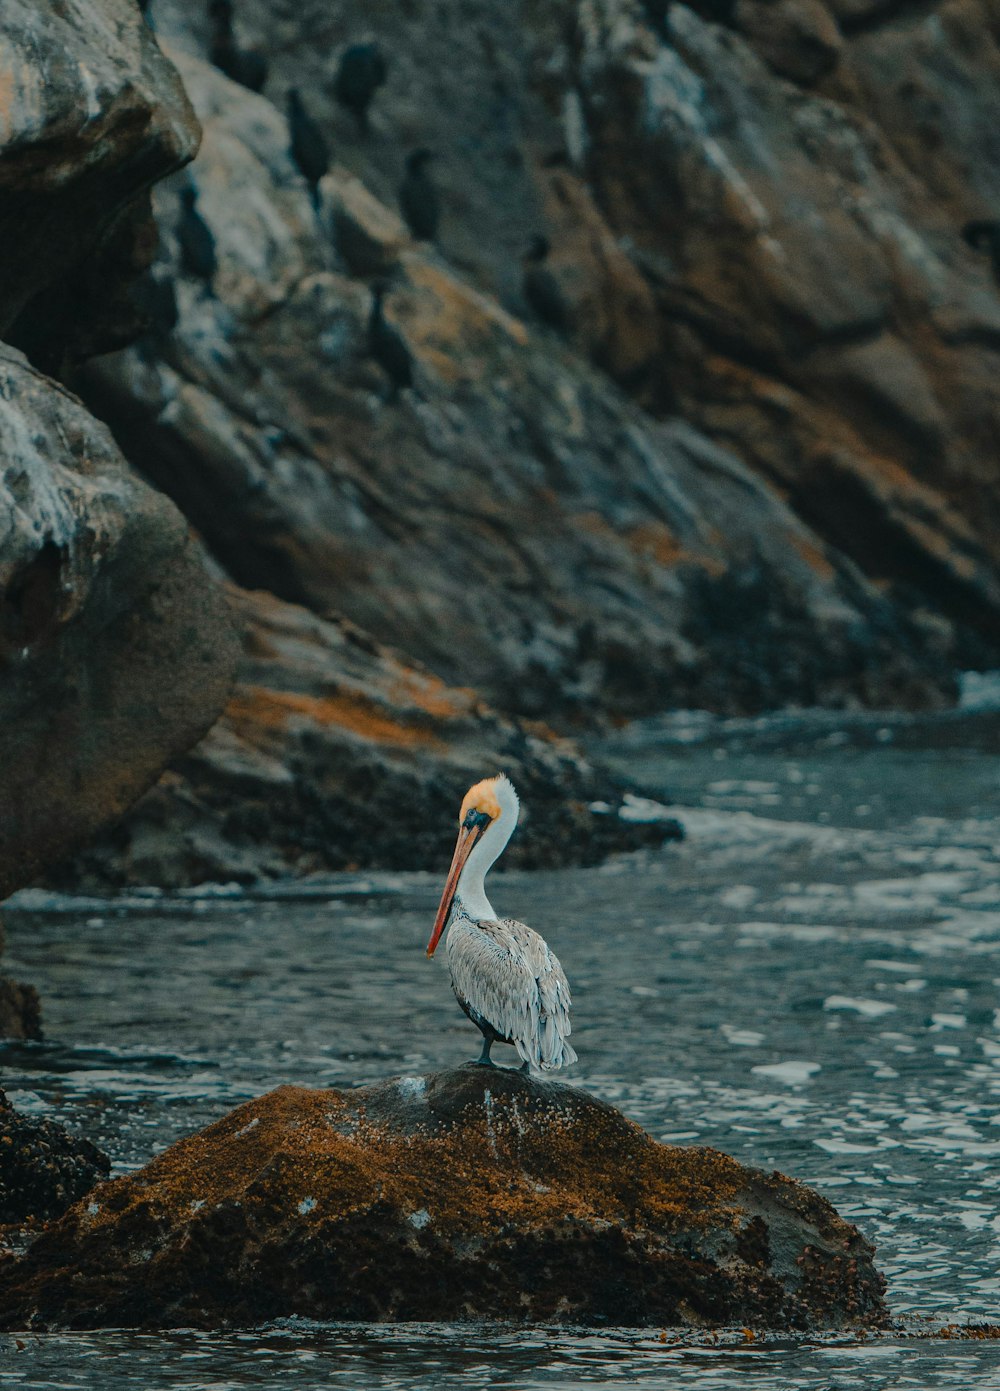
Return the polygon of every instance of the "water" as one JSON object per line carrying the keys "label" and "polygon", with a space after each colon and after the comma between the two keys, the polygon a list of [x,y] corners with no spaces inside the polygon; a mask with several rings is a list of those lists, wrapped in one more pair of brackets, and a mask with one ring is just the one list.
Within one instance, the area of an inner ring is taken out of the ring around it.
{"label": "water", "polygon": [[[1000,722],[989,712],[927,722],[807,717],[720,723],[680,718],[620,736],[610,753],[681,803],[688,841],[589,871],[496,876],[493,902],[542,930],[565,962],[574,988],[578,1065],[566,1079],[607,1097],[665,1141],[717,1145],[747,1162],[782,1169],[817,1187],[875,1241],[902,1333],[875,1339],[697,1338],[666,1330],[603,1330],[285,1325],[245,1335],[111,1333],[7,1340],[0,1349],[0,1386],[143,1388],[176,1387],[494,1387],[805,1388],[1000,1387],[999,1345],[915,1337],[948,1323],[1000,1322],[1000,857]],[[230,891],[112,903],[23,895],[8,913],[9,969],[42,989],[48,1042],[3,1046],[4,1081],[21,1107],[68,1121],[106,1148],[122,1172],[246,1098],[283,1082],[343,1086],[457,1063],[477,1051],[476,1035],[452,1002],[443,964],[422,954],[440,887],[440,874],[335,877],[297,894],[249,897]]]}

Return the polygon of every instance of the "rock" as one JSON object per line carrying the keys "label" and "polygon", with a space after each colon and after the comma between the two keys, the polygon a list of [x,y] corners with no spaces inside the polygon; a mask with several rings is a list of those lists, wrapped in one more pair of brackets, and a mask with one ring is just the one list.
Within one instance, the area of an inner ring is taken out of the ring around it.
{"label": "rock", "polygon": [[669,399],[670,387],[660,357],[661,337],[657,304],[647,281],[612,234],[582,179],[567,169],[557,168],[545,172],[545,211],[553,252],[547,261],[570,308],[577,342],[595,364],[654,408]]}
{"label": "rock", "polygon": [[34,986],[16,981],[8,977],[0,977],[0,1038],[41,1040],[42,1036],[41,1021],[41,1007],[38,992]]}
{"label": "rock", "polygon": [[338,252],[353,276],[388,276],[398,268],[403,251],[412,244],[412,239],[401,218],[378,201],[365,187],[361,180],[341,170],[335,170],[332,178],[327,180],[326,187],[330,194],[333,231]]}
{"label": "rock", "polygon": [[169,759],[195,741],[215,719],[225,700],[235,659],[234,640],[223,601],[185,524],[173,505],[131,475],[107,430],[89,417],[75,397],[35,371],[19,353],[0,344],[0,533],[4,538],[0,559],[0,757],[4,783],[4,811],[0,821],[0,900],[122,813],[155,779]]}
{"label": "rock", "polygon": [[51,372],[95,353],[121,347],[137,335],[138,321],[126,285],[150,263],[157,237],[146,191],[152,182],[189,160],[198,148],[198,126],[176,72],[163,57],[134,0],[96,0],[86,5],[65,5],[56,0],[5,0],[0,17],[0,266],[0,335],[26,352],[36,364]]}
{"label": "rock", "polygon": [[[680,704],[744,711],[791,701],[934,705],[953,692],[947,654],[926,645],[916,623],[797,519],[778,491],[689,424],[651,419],[592,367],[533,331],[451,269],[434,250],[397,247],[390,214],[379,218],[335,169],[324,182],[324,195],[367,229],[361,262],[354,237],[349,256],[368,267],[398,258],[386,312],[415,362],[415,387],[388,401],[387,380],[367,351],[370,289],[342,264],[289,161],[285,123],[271,105],[190,56],[176,55],[206,133],[194,174],[220,257],[214,297],[181,278],[179,325],[162,353],[147,344],[89,367],[83,387],[90,406],[112,425],[127,455],[179,504],[234,581],[322,613],[336,612],[430,669],[450,686],[471,686],[500,710],[568,725],[636,715]],[[593,207],[582,238],[594,263],[607,256],[605,305],[627,298],[619,244],[596,230]],[[628,358],[622,322],[594,318],[593,347],[603,341],[622,374],[644,369],[648,344]],[[165,187],[155,195],[171,256],[176,194]],[[549,184],[578,210],[590,195],[564,171]]]}
{"label": "rock", "polygon": [[0,1268],[4,1328],[241,1327],[284,1316],[381,1321],[495,1318],[503,1320],[807,1329],[877,1326],[887,1317],[871,1245],[820,1196],[785,1176],[749,1168],[714,1150],[660,1145],[608,1104],[580,1090],[474,1065],[426,1077],[407,1077],[346,1093],[282,1086],[160,1154],[141,1171],[104,1185],[38,1239],[24,1258]]}
{"label": "rock", "polygon": [[264,594],[233,591],[230,600],[242,632],[243,652],[236,687],[222,718],[196,748],[181,758],[117,825],[48,877],[59,886],[101,892],[136,884],[174,887],[205,882],[243,882],[349,868],[446,868],[454,832],[452,811],[469,785],[486,773],[506,769],[520,789],[525,814],[508,859],[524,866],[596,863],[613,851],[660,845],[682,833],[666,812],[641,824],[619,816],[624,790],[619,780],[586,760],[573,745],[542,726],[499,716],[468,689],[449,688],[438,678],[389,651],[345,620],[323,619]]}
{"label": "rock", "polygon": [[[565,57],[563,81],[579,93],[595,203],[656,285],[676,396],[687,419],[733,446],[753,468],[779,485],[797,515],[904,609],[934,611],[952,624],[952,661],[990,665],[1000,637],[1000,494],[992,461],[1000,411],[994,384],[1000,301],[958,236],[964,221],[1000,200],[1000,161],[967,153],[992,148],[989,130],[1000,89],[1000,63],[992,46],[976,42],[984,21],[975,0],[945,5],[940,25],[910,23],[898,6],[881,8],[879,26],[846,44],[832,31],[827,11],[810,0],[739,0],[732,20],[748,41],[676,4],[668,10],[662,40],[653,36],[630,0],[609,0],[608,6],[578,9],[572,51],[551,21],[547,34]],[[823,78],[822,95],[774,81],[771,67],[807,83]]]}
{"label": "rock", "polygon": [[836,24],[822,0],[737,0],[734,12],[734,25],[762,60],[777,74],[804,85],[810,85],[833,70],[840,58],[843,42]]}
{"label": "rock", "polygon": [[29,1118],[18,1113],[0,1090],[0,1224],[15,1224],[45,1221],[59,1216],[110,1173],[110,1160],[85,1138],[71,1134],[55,1122]]}
{"label": "rock", "polygon": [[[163,57],[133,0],[98,0],[86,6],[67,6],[52,0],[9,0],[0,23],[0,334],[28,351],[34,366],[12,346],[0,345],[0,760],[4,772],[4,811],[0,823],[0,900],[117,816],[156,778],[169,758],[199,738],[224,703],[235,654],[225,610],[183,519],[170,503],[131,476],[108,431],[89,417],[77,399],[41,374],[129,340],[138,327],[126,284],[152,260],[156,239],[147,190],[151,182],[190,159],[197,148],[199,129],[176,72]],[[37,1002],[29,988],[8,983],[4,991],[10,1029],[37,1033]]]}

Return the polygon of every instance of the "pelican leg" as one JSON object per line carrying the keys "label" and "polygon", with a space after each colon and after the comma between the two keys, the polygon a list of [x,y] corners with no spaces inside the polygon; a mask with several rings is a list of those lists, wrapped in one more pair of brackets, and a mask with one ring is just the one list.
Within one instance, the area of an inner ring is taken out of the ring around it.
{"label": "pelican leg", "polygon": [[491,1036],[484,1031],[483,1036],[483,1046],[482,1051],[478,1059],[474,1060],[475,1065],[495,1068],[497,1066],[492,1060],[490,1056],[490,1052],[493,1040]]}

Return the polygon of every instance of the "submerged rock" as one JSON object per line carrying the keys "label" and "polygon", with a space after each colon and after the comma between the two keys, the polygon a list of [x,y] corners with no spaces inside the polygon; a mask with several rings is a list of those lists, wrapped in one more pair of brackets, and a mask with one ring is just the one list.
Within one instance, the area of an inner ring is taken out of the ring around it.
{"label": "submerged rock", "polygon": [[886,1315],[872,1248],[825,1200],[791,1178],[746,1167],[714,1150],[660,1145],[607,1103],[571,1087],[472,1065],[424,1077],[405,1077],[348,1093],[282,1086],[162,1153],[141,1171],[104,1185],[39,1238],[23,1259],[0,1268],[0,1303],[4,1328],[246,1326],[282,1316],[392,1321],[492,1317],[516,1320],[809,1328],[878,1325]]}
{"label": "submerged rock", "polygon": [[0,976],[0,1038],[27,1039],[37,1040],[42,1038],[41,1019],[41,1005],[37,989],[32,985],[23,983],[6,976]]}
{"label": "submerged rock", "polygon": [[59,1216],[110,1172],[110,1160],[85,1138],[71,1134],[55,1122],[30,1118],[17,1112],[0,1090],[0,1223],[9,1224],[48,1220]]}

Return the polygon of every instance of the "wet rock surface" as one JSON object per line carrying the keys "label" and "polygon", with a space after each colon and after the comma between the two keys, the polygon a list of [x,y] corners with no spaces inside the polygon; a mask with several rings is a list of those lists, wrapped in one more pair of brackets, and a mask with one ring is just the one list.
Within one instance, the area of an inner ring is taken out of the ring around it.
{"label": "wet rock surface", "polygon": [[283,1086],[164,1152],[138,1173],[105,1184],[37,1239],[24,1258],[0,1268],[4,1327],[239,1327],[282,1316],[387,1320],[495,1317],[514,1320],[825,1328],[879,1324],[886,1314],[870,1245],[824,1199],[789,1178],[748,1168],[714,1150],[661,1146],[605,1102],[566,1086],[472,1065],[427,1077],[406,1077],[347,1093]]}
{"label": "wet rock surface", "polygon": [[209,881],[242,883],[353,867],[420,868],[448,862],[454,830],[449,810],[484,770],[507,770],[522,794],[523,818],[507,860],[526,866],[597,862],[611,852],[661,844],[682,834],[663,807],[644,807],[626,795],[623,780],[585,758],[572,743],[539,724],[499,715],[468,689],[451,687],[343,620],[324,619],[266,594],[230,590],[231,613],[243,639],[237,683],[222,717],[198,746],[174,762],[154,788],[113,828],[48,876],[55,885],[101,891],[135,885],[175,886]]}
{"label": "wet rock surface", "polygon": [[99,1149],[83,1137],[71,1134],[55,1122],[27,1117],[16,1111],[0,1090],[0,1224],[16,1224],[45,1221],[60,1216],[110,1173],[110,1161]]}

